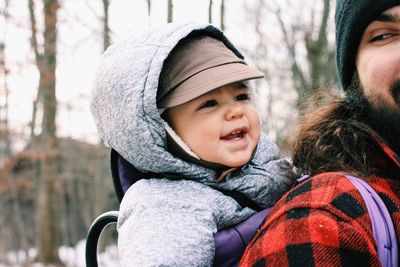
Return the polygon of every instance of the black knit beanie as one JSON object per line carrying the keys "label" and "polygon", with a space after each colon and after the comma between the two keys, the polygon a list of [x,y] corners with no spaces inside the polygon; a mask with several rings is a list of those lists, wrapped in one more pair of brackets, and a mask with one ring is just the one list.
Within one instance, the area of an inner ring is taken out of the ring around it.
{"label": "black knit beanie", "polygon": [[400,4],[400,0],[336,0],[336,7],[335,21],[336,25],[336,53],[337,67],[339,78],[345,91],[350,86],[354,72],[356,71],[355,60],[356,55],[363,33],[368,26],[379,14],[392,7]]}

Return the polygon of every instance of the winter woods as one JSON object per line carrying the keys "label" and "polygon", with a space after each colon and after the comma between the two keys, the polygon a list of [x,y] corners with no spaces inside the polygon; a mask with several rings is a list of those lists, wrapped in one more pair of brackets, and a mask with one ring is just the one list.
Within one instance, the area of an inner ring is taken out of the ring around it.
{"label": "winter woods", "polygon": [[[291,0],[281,1],[253,0],[211,1],[156,0],[138,1],[106,0],[92,1],[38,0],[16,1],[5,0],[0,2],[0,234],[0,264],[11,264],[9,252],[18,251],[21,264],[38,262],[62,265],[58,252],[59,246],[73,246],[83,239],[92,221],[102,212],[118,209],[118,202],[114,192],[109,165],[109,151],[98,138],[88,110],[90,91],[97,62],[101,54],[111,44],[126,37],[130,31],[174,21],[195,20],[211,23],[222,29],[241,49],[248,59],[265,73],[265,79],[255,85],[259,94],[259,108],[263,115],[263,130],[283,147],[287,146],[285,139],[296,119],[296,113],[303,98],[311,92],[338,86],[335,77],[333,18],[334,1]],[[33,247],[36,251],[35,256],[27,257]],[[111,243],[115,230],[105,242]]]}

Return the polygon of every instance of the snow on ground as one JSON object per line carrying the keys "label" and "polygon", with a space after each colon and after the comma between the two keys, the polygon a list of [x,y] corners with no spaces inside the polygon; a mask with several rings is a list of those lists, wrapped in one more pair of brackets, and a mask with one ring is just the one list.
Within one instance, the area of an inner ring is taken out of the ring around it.
{"label": "snow on ground", "polygon": [[[59,251],[59,256],[62,262],[66,264],[67,267],[85,267],[85,246],[86,240],[80,240],[75,247],[60,247],[58,251]],[[23,251],[13,252],[9,252],[6,256],[5,263],[0,261],[0,267],[19,267],[26,266],[27,257],[31,263],[36,255],[36,249],[30,249],[27,254]],[[106,247],[104,252],[98,253],[98,263],[99,267],[119,267],[118,256],[117,247],[114,245]],[[29,266],[36,267],[50,267],[40,263],[36,263]]]}

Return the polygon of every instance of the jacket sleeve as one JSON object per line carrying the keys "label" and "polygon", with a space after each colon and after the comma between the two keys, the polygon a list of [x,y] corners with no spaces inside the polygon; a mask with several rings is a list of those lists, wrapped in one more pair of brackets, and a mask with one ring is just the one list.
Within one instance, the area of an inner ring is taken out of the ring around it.
{"label": "jacket sleeve", "polygon": [[213,235],[217,230],[215,218],[212,207],[213,200],[209,198],[205,186],[189,181],[171,181],[163,180],[159,181],[141,180],[127,191],[121,203],[118,225],[118,247],[121,266],[211,266],[214,258],[215,245]]}
{"label": "jacket sleeve", "polygon": [[270,208],[268,208],[256,213],[244,221],[239,224],[229,228],[220,231],[214,235],[215,245],[215,251],[214,266],[237,266],[238,263],[246,247],[249,243],[256,232],[261,223],[265,218],[268,213],[270,212]]}

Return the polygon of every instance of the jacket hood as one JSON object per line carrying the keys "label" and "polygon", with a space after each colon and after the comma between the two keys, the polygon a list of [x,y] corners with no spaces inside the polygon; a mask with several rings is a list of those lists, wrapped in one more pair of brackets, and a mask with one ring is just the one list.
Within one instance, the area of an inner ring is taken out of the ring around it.
{"label": "jacket hood", "polygon": [[[159,78],[164,62],[170,53],[179,41],[193,34],[205,34],[223,41],[238,57],[243,58],[241,54],[224,35],[221,31],[211,25],[192,22],[180,24],[171,23],[158,28],[152,28],[142,32],[136,32],[126,39],[109,47],[102,56],[95,79],[91,105],[91,111],[99,133],[106,145],[111,147],[141,172],[150,172],[164,174],[170,178],[190,178],[206,184],[211,184],[218,175],[217,171],[185,161],[171,154],[167,149],[167,134],[163,122],[156,105],[156,100]],[[279,152],[274,147],[273,154],[277,156]]]}

